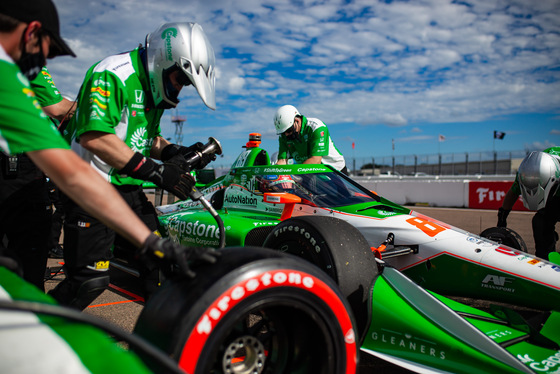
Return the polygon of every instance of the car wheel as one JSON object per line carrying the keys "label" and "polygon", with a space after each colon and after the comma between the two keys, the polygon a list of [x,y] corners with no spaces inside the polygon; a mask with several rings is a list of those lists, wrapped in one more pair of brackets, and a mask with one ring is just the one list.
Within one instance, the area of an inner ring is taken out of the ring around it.
{"label": "car wheel", "polygon": [[377,263],[369,245],[359,230],[345,221],[331,217],[321,216],[302,216],[288,219],[275,226],[264,242],[263,246],[300,257],[314,264],[327,273],[339,286],[343,294],[347,298],[355,317],[360,338],[369,325],[370,289],[372,282],[376,277],[378,273]]}
{"label": "car wheel", "polygon": [[518,233],[513,230],[509,228],[499,227],[491,227],[483,231],[480,236],[510,247],[523,252],[527,252],[527,248],[525,242]]}
{"label": "car wheel", "polygon": [[169,281],[149,299],[138,320],[134,331],[172,356],[186,372],[194,374],[219,373],[355,373],[358,351],[350,308],[334,282],[321,271],[295,257],[262,248],[224,248],[218,263],[197,268],[197,276],[193,280]]}

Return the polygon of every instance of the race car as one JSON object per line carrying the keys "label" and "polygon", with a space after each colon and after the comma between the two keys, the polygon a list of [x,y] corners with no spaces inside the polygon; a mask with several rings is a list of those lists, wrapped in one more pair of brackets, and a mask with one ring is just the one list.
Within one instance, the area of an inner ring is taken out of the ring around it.
{"label": "race car", "polygon": [[[307,351],[312,343],[337,363],[348,363],[348,350],[335,349],[335,335],[348,344],[358,344],[360,350],[417,372],[560,372],[560,262],[544,261],[519,250],[461,230],[393,203],[361,186],[350,178],[325,165],[271,165],[268,153],[256,145],[247,145],[234,163],[229,173],[208,184],[202,189],[200,198],[158,207],[163,235],[188,246],[203,246],[236,247],[237,256],[227,256],[236,279],[251,270],[236,258],[243,257],[244,249],[254,254],[257,246],[306,259],[332,278],[349,306],[353,321],[353,331],[324,332],[327,324],[319,316],[334,308],[305,312],[311,303],[316,308],[330,303],[302,302],[300,297],[291,311],[284,310],[288,293],[279,290],[250,296],[238,305],[229,305],[234,298],[230,283],[212,269],[202,269],[200,283],[178,285],[157,297],[158,302],[146,307],[140,319],[138,331],[181,362],[189,357],[191,372],[352,372],[356,368],[336,369],[326,367],[310,352],[303,368],[298,366],[295,352]],[[530,316],[523,316],[502,304],[483,312],[445,296],[465,296],[533,308]],[[191,339],[220,342],[219,347],[204,347],[193,360],[188,348]],[[300,326],[291,327],[296,311],[310,327],[311,333],[298,333]],[[255,316],[266,323],[250,328]],[[217,294],[224,304],[211,304]],[[228,366],[233,356],[240,366]],[[210,288],[213,297],[203,300]],[[239,292],[246,297],[246,288],[240,287]],[[269,273],[265,270],[256,273],[260,276]]]}
{"label": "race car", "polygon": [[[442,294],[485,299],[545,309],[560,309],[560,264],[544,261],[520,250],[503,245],[436,220],[392,202],[361,186],[352,179],[325,165],[271,165],[268,153],[257,146],[246,147],[233,164],[229,173],[206,185],[201,191],[219,215],[224,225],[223,234],[206,208],[200,201],[189,200],[157,207],[163,235],[188,246],[219,246],[221,235],[225,236],[225,246],[239,246],[250,245],[278,249],[320,262],[325,270],[332,268],[332,250],[316,247],[329,247],[328,239],[319,234],[309,234],[317,227],[308,217],[330,217],[350,223],[364,236],[374,253],[423,287]],[[295,232],[295,226],[303,228]]]}

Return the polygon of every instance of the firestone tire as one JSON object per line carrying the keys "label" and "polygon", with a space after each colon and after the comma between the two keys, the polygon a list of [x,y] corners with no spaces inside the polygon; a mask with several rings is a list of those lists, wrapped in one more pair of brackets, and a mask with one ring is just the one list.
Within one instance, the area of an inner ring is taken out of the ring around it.
{"label": "firestone tire", "polygon": [[523,252],[527,252],[527,248],[525,242],[518,233],[513,230],[509,228],[497,227],[491,227],[483,231],[480,236],[510,247]]}
{"label": "firestone tire", "polygon": [[336,218],[324,216],[302,216],[288,219],[275,226],[264,242],[263,246],[300,257],[314,264],[324,271],[335,281],[350,304],[356,321],[360,339],[366,331],[370,322],[369,311],[371,306],[370,293],[371,285],[378,275],[378,265],[369,245],[358,229],[346,222]]}
{"label": "firestone tire", "polygon": [[355,373],[357,366],[358,348],[353,327],[353,318],[348,305],[334,282],[320,270],[292,256],[261,248],[225,248],[217,264],[196,268],[197,276],[192,280],[170,281],[162,286],[150,299],[144,308],[134,331],[172,356],[183,370],[191,374],[222,373],[322,373],[326,374]]}

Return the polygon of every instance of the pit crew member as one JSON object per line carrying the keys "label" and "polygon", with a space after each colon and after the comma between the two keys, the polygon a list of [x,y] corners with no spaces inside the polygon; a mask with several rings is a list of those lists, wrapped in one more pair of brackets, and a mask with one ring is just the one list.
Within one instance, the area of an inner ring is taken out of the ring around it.
{"label": "pit crew member", "polygon": [[[206,249],[201,251],[197,249],[188,250],[176,244],[157,238],[131,210],[111,185],[107,183],[87,164],[72,151],[42,110],[30,86],[28,78],[33,78],[46,63],[46,58],[74,54],[60,36],[57,10],[51,0],[29,0],[25,2],[0,2],[0,73],[4,80],[0,88],[0,150],[7,155],[25,153],[43,172],[47,173],[66,194],[80,203],[83,208],[128,239],[139,249],[140,254],[153,255],[165,261],[170,261],[179,265],[185,274],[192,274],[188,261],[197,259],[215,263],[214,251]],[[2,264],[11,264],[8,260]],[[21,270],[15,267],[15,271]]]}
{"label": "pit crew member", "polygon": [[296,163],[311,164],[326,164],[331,166],[347,175],[348,173],[343,155],[336,147],[330,136],[327,126],[320,120],[316,118],[308,118],[304,116],[292,105],[284,105],[278,109],[274,117],[274,125],[278,136],[279,134],[279,147],[277,164],[286,164],[289,159],[293,159]]}
{"label": "pit crew member", "polygon": [[498,227],[507,227],[507,217],[520,194],[526,209],[537,211],[532,220],[533,235],[535,243],[536,256],[548,260],[548,254],[556,250],[556,243],[558,239],[558,235],[555,230],[555,225],[560,219],[560,147],[552,147],[540,152],[532,152],[526,156],[520,165],[514,183],[505,196],[502,205],[498,211]]}
{"label": "pit crew member", "polygon": [[[87,72],[78,97],[78,109],[63,134],[77,153],[115,187],[126,202],[153,233],[158,229],[155,209],[143,192],[142,183],[147,180],[185,200],[192,193],[195,182],[189,172],[191,167],[201,169],[214,159],[213,155],[205,156],[195,165],[187,165],[183,156],[204,146],[200,143],[185,147],[171,143],[160,135],[160,121],[165,109],[174,108],[179,103],[178,96],[183,86],[192,85],[209,109],[215,109],[215,60],[213,48],[201,26],[195,23],[174,22],[164,24],[146,36],[145,46],[120,54],[107,57],[94,65]],[[91,284],[96,291],[84,296],[79,304],[84,307],[109,285],[108,266],[113,256],[112,248],[115,243],[127,251],[127,243],[122,243],[111,228],[104,225],[72,201],[65,203],[66,217],[64,228],[64,255],[67,277],[51,294],[62,304],[73,303],[82,284]],[[159,269],[154,263],[139,268],[144,287],[144,296],[148,297],[157,287],[159,282]]]}

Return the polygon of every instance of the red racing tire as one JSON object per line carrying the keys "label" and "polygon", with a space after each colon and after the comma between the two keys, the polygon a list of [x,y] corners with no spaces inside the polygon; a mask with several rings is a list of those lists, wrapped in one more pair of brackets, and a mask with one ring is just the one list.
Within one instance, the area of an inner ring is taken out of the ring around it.
{"label": "red racing tire", "polygon": [[183,370],[191,374],[220,373],[323,373],[327,374],[355,373],[357,366],[358,348],[353,326],[353,318],[349,307],[334,281],[317,268],[293,256],[261,248],[225,248],[217,264],[196,268],[197,275],[193,280],[169,281],[149,299],[138,320],[135,332],[171,355]]}

